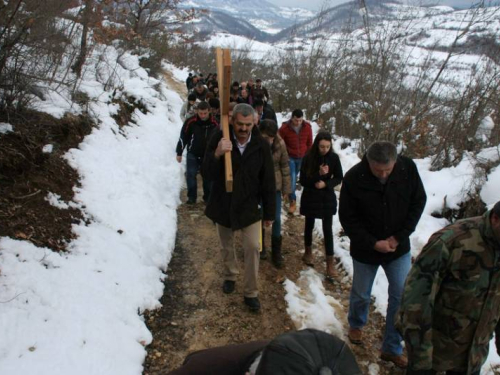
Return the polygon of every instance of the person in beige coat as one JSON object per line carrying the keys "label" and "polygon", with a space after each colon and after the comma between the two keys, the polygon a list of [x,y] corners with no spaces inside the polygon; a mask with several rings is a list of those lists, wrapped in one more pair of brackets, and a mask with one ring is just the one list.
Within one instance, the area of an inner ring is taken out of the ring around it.
{"label": "person in beige coat", "polygon": [[[272,261],[276,268],[281,268],[283,265],[283,259],[281,249],[282,240],[281,231],[281,210],[282,196],[286,199],[291,192],[291,179],[289,165],[289,160],[286,146],[282,138],[278,134],[278,128],[276,122],[272,120],[261,120],[259,127],[262,137],[269,142],[271,146],[274,165],[276,185],[276,216],[272,226],[271,246],[272,252]],[[267,259],[267,253],[264,242],[264,229],[263,227],[262,240],[262,246],[261,259]]]}

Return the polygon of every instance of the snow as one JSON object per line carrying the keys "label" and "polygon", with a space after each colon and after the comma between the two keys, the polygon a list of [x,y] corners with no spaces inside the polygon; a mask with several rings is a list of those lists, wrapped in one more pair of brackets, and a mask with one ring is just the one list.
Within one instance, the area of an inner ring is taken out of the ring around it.
{"label": "snow", "polygon": [[286,292],[285,299],[288,305],[287,311],[295,325],[297,329],[313,328],[322,330],[335,335],[340,338],[344,338],[344,331],[340,316],[345,321],[345,314],[339,301],[331,296],[326,295],[326,291],[323,285],[324,277],[310,267],[309,269],[302,271],[296,285],[290,280],[286,279],[284,285]]}
{"label": "snow", "polygon": [[[70,206],[85,207],[85,216],[91,219],[90,224],[81,223],[72,227],[77,238],[68,244],[68,252],[60,253],[6,237],[0,238],[0,318],[0,373],[4,375],[35,374],[105,374],[136,375],[142,373],[146,352],[145,347],[153,339],[140,314],[145,310],[157,308],[163,292],[163,278],[174,247],[176,227],[176,209],[179,203],[179,192],[183,182],[182,167],[175,160],[174,148],[181,124],[178,115],[182,102],[181,98],[166,87],[164,83],[149,77],[135,57],[125,54],[120,64],[114,64],[113,69],[100,71],[105,83],[115,72],[123,84],[120,95],[132,95],[150,110],[146,115],[137,110],[133,115],[134,124],[120,129],[111,116],[117,110],[102,82],[89,78],[98,76],[94,70],[84,84],[87,93],[94,99],[90,105],[90,111],[100,123],[84,140],[79,147],[68,152],[65,157],[81,176],[81,187],[75,189],[74,202],[64,202],[54,193],[45,197],[51,204],[64,209]],[[70,108],[62,93],[37,104],[49,113],[61,116]],[[112,61],[118,54],[108,47],[105,57]]]}
{"label": "snow", "polygon": [[45,153],[52,153],[53,151],[53,146],[52,144],[48,144],[46,145],[42,148],[42,152]]}
{"label": "snow", "polygon": [[13,131],[13,127],[12,125],[8,123],[2,123],[4,122],[0,123],[0,134],[5,134]]}

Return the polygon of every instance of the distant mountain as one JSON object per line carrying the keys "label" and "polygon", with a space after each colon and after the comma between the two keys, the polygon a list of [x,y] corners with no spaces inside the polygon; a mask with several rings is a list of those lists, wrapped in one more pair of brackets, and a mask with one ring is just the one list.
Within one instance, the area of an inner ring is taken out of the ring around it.
{"label": "distant mountain", "polygon": [[260,41],[267,41],[271,39],[273,34],[277,33],[284,29],[296,24],[301,23],[307,19],[315,16],[315,13],[305,9],[297,8],[279,7],[264,0],[189,0],[182,2],[182,8],[193,8],[207,11],[199,12],[198,17],[195,21],[183,27],[184,31],[196,33],[201,36],[208,35],[219,32],[226,32],[231,34],[243,36]]}
{"label": "distant mountain", "polygon": [[[283,30],[273,36],[270,40],[274,42],[281,41],[294,37],[304,38],[311,37],[315,37],[319,34],[328,34],[354,30],[363,26],[362,12],[360,9],[360,2],[355,0],[325,10],[321,12],[314,17]],[[390,21],[401,17],[400,11],[400,3],[396,1],[378,0],[365,0],[369,16],[369,23],[375,24],[381,21]],[[450,13],[454,11],[451,7],[415,7],[415,12],[419,12],[419,16],[425,16],[422,12],[434,15],[437,13]]]}

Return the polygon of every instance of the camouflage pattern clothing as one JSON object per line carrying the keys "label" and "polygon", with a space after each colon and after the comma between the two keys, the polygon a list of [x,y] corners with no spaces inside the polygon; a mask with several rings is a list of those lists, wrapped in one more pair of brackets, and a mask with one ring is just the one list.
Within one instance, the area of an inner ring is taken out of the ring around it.
{"label": "camouflage pattern clothing", "polygon": [[417,370],[453,371],[462,371],[466,374],[478,373],[488,354],[489,344],[495,330],[500,334],[497,324],[500,316],[500,244],[493,234],[490,219],[491,210],[482,216],[459,221],[435,233],[416,260],[408,276],[399,313],[397,325],[406,343],[409,361],[408,374],[424,373]]}

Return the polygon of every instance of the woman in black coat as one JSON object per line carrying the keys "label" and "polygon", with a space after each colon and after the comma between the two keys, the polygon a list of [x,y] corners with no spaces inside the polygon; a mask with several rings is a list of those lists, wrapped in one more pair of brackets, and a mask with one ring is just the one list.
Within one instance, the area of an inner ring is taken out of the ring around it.
{"label": "woman in black coat", "polygon": [[327,268],[326,270],[327,278],[331,279],[338,276],[338,274],[334,266],[333,237],[332,227],[333,221],[333,216],[336,212],[337,208],[337,199],[333,188],[343,180],[343,172],[339,157],[332,149],[332,137],[328,132],[320,131],[317,135],[312,146],[303,159],[300,174],[300,184],[304,187],[300,203],[300,213],[305,216],[305,228],[304,233],[305,253],[302,259],[308,265],[313,265],[312,244],[312,234],[314,227],[315,219],[322,219]]}

